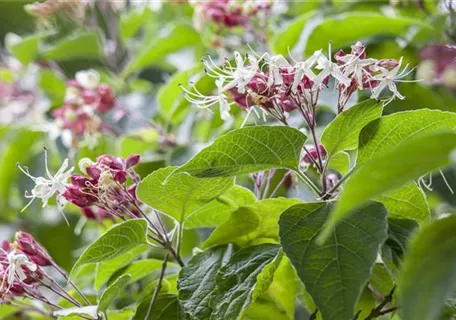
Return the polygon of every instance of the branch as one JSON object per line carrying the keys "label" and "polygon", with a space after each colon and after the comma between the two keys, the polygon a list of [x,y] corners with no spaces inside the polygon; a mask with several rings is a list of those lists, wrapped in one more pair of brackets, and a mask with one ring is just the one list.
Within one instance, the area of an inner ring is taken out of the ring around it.
{"label": "branch", "polygon": [[376,318],[385,314],[393,312],[399,308],[397,307],[393,307],[388,309],[382,310],[387,304],[392,302],[393,296],[395,291],[397,287],[395,284],[394,286],[387,296],[385,296],[383,300],[376,308],[372,309],[370,313],[364,320],[369,320],[376,319]]}
{"label": "branch", "polygon": [[168,257],[169,255],[167,254],[164,259],[160,275],[157,285],[154,291],[154,293],[145,318],[143,319],[147,320],[150,319],[150,315],[151,317],[153,307],[158,297],[159,292],[161,289],[162,284],[167,265]]}

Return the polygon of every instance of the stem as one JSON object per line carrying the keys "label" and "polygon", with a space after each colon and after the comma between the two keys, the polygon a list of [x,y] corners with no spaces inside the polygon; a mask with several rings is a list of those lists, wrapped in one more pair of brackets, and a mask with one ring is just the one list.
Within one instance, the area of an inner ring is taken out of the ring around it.
{"label": "stem", "polygon": [[323,195],[324,198],[328,196],[331,196],[332,193],[337,190],[354,171],[354,169],[353,168],[349,170],[346,175],[339,180],[334,186]]}
{"label": "stem", "polygon": [[388,303],[392,302],[393,296],[395,291],[397,287],[398,286],[394,285],[390,292],[385,296],[383,300],[376,308],[372,309],[370,313],[364,320],[370,320],[375,319],[380,316],[388,313],[393,312],[398,309],[397,307],[393,307],[382,311],[382,310]]}
{"label": "stem", "polygon": [[313,320],[317,319],[317,315],[319,311],[318,309],[314,309],[316,310],[310,315],[309,320]]}
{"label": "stem", "polygon": [[286,172],[281,180],[273,191],[270,196],[270,198],[272,198],[276,195],[280,188],[286,180],[287,178],[290,174],[290,172]]}
{"label": "stem", "polygon": [[167,254],[164,259],[160,275],[156,288],[155,288],[153,296],[146,315],[144,319],[146,320],[150,319],[153,307],[157,299],[159,292],[161,289],[162,283],[166,269],[167,265],[168,258],[168,254]]}
{"label": "stem", "polygon": [[78,294],[84,301],[87,305],[88,306],[92,305],[88,299],[76,285],[67,275],[60,267],[53,262],[53,265],[54,267],[67,281],[75,290]]}
{"label": "stem", "polygon": [[326,193],[326,186],[325,173],[323,170],[324,166],[323,165],[323,161],[322,156],[320,151],[318,139],[315,131],[315,127],[314,123],[311,127],[310,125],[310,129],[312,136],[314,145],[316,149],[319,165],[322,182],[322,185],[323,189],[322,193]]}
{"label": "stem", "polygon": [[63,291],[64,293],[58,291],[51,286],[53,285],[48,285],[41,281],[40,280],[41,285],[45,287],[57,295],[69,302],[77,307],[82,307],[82,305],[75,299],[65,291]]}
{"label": "stem", "polygon": [[314,191],[316,195],[320,197],[324,195],[323,194],[320,190],[312,181],[306,174],[300,171],[296,171],[299,177]]}
{"label": "stem", "polygon": [[269,192],[270,187],[272,179],[273,178],[275,174],[275,170],[272,170],[268,172],[268,175],[266,179],[266,184],[263,192],[262,199],[266,199]]}

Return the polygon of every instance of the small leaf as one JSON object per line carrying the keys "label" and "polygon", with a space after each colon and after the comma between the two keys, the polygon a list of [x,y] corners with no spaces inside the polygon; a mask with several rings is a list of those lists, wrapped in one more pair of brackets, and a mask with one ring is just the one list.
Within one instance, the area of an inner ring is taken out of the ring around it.
{"label": "small leaf", "polygon": [[109,229],[98,239],[89,246],[82,254],[74,265],[71,274],[73,274],[75,270],[85,264],[107,261],[115,258],[139,246],[143,246],[147,244],[146,231],[147,233],[147,224],[145,220],[141,219],[134,219],[117,224]]}
{"label": "small leaf", "polygon": [[329,160],[334,155],[343,150],[352,150],[357,148],[359,135],[362,129],[373,120],[377,119],[381,116],[383,107],[382,104],[373,100],[367,100],[356,105],[341,113],[327,126],[322,135],[321,141],[327,151]]}
{"label": "small leaf", "polygon": [[[326,18],[314,28],[307,40],[305,52],[306,56],[312,55],[314,51],[327,48],[330,41],[332,42],[332,47],[337,50],[353,44],[360,39],[365,39],[371,37],[382,35],[400,36],[405,35],[411,25],[417,25],[430,28],[432,27],[427,25],[420,20],[407,18],[398,16],[386,16],[381,14],[356,12],[354,13],[346,13]],[[333,30],[337,30],[336,34]]]}
{"label": "small leaf", "polygon": [[22,38],[20,42],[9,47],[8,49],[14,57],[18,59],[22,64],[26,65],[36,60],[38,53],[40,42],[46,38],[53,34],[53,32],[47,32],[45,33],[40,33],[29,36]]}
{"label": "small leaf", "polygon": [[66,87],[65,80],[57,75],[56,73],[48,69],[45,69],[40,72],[39,79],[39,85],[46,95],[51,101],[54,107],[60,106],[63,104],[66,91]]}
{"label": "small leaf", "polygon": [[131,278],[131,276],[127,274],[120,277],[111,285],[104,291],[100,298],[98,306],[98,311],[103,313],[106,312],[113,300],[121,293],[124,288],[129,282]]}
{"label": "small leaf", "polygon": [[349,212],[358,208],[368,201],[390,190],[400,187],[411,180],[416,179],[427,173],[449,164],[449,155],[456,147],[456,134],[443,132],[430,135],[419,136],[413,139],[408,140],[387,153],[383,153],[365,164],[359,167],[349,179],[346,184],[334,212],[331,216],[325,229],[320,236],[321,241],[330,233],[332,228]]}
{"label": "small leaf", "polygon": [[378,201],[383,203],[388,212],[388,216],[392,218],[408,219],[412,219],[421,224],[423,224],[429,221],[431,217],[430,210],[424,193],[414,181],[399,188],[386,193],[376,199]]}
{"label": "small leaf", "polygon": [[343,175],[347,174],[350,168],[350,156],[347,152],[342,151],[333,155],[328,161],[327,168],[338,172]]}
{"label": "small leaf", "polygon": [[212,300],[213,312],[210,319],[236,320],[241,319],[246,308],[251,304],[267,290],[273,279],[274,274],[281,260],[282,254],[280,246],[271,244],[263,244],[255,246],[243,248],[234,254],[226,265],[221,268],[216,278],[217,287]]}
{"label": "small leaf", "polygon": [[[157,298],[152,311],[148,320],[181,320],[181,313],[180,309],[179,302],[176,296],[172,294],[160,294]],[[146,319],[147,314],[151,300],[150,299],[140,303],[138,307],[135,315],[132,320],[142,320]]]}
{"label": "small leaf", "polygon": [[218,246],[198,254],[191,259],[186,266],[181,269],[178,280],[179,300],[183,310],[189,319],[209,319],[212,311],[212,309],[209,304],[213,291],[216,287],[216,276],[219,270],[222,266],[230,253],[228,246]]}
{"label": "small leaf", "polygon": [[227,221],[216,228],[204,244],[204,247],[208,247],[221,244],[234,243],[240,246],[244,246],[266,242],[278,242],[278,222],[281,213],[291,206],[301,202],[297,199],[277,198],[258,201],[248,206],[241,207],[237,210],[233,212]]}
{"label": "small leaf", "polygon": [[256,197],[249,189],[236,185],[229,190],[191,214],[185,222],[185,228],[211,227],[215,227],[220,225],[226,221],[235,210],[242,206],[250,205],[256,201]]}
{"label": "small leaf", "polygon": [[167,167],[156,171],[145,178],[138,187],[138,197],[145,203],[153,208],[162,212],[174,218],[179,222],[183,222],[188,216],[196,211],[234,186],[234,179],[230,178],[202,179],[190,176],[186,173],[182,173],[172,174],[177,170],[173,167]]}
{"label": "small leaf", "polygon": [[52,45],[41,54],[46,59],[50,59],[58,61],[63,61],[81,58],[87,59],[92,58],[101,58],[103,55],[103,47],[98,32],[76,32]]}
{"label": "small leaf", "polygon": [[365,286],[368,281],[380,247],[387,237],[386,211],[380,203],[373,203],[359,210],[332,229],[329,237],[323,246],[318,245],[316,239],[330,214],[333,204],[320,202],[322,203],[314,203],[298,204],[285,211],[280,218],[280,239],[284,251],[291,261],[325,320],[352,320],[356,305]]}
{"label": "small leaf", "polygon": [[446,298],[452,297],[456,286],[456,252],[454,249],[456,246],[456,237],[454,231],[456,227],[456,216],[450,216],[445,218],[438,220],[427,226],[421,231],[411,243],[402,268],[399,284],[399,302],[400,308],[399,312],[402,320],[433,320],[438,318],[438,316],[443,309]]}
{"label": "small leaf", "polygon": [[176,170],[176,172],[187,172],[193,176],[204,177],[231,176],[278,168],[286,168],[294,170],[298,170],[300,156],[302,147],[307,139],[305,135],[298,130],[290,127],[280,126],[256,126],[234,130],[216,139],[212,145],[204,149],[196,155],[188,162]]}

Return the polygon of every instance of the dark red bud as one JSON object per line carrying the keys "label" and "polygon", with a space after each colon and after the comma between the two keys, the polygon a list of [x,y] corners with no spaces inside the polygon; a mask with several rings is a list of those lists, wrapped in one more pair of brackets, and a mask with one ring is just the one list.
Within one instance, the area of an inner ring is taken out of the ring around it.
{"label": "dark red bud", "polygon": [[139,163],[140,159],[140,155],[136,154],[132,155],[130,155],[126,160],[126,169],[128,169],[135,166]]}

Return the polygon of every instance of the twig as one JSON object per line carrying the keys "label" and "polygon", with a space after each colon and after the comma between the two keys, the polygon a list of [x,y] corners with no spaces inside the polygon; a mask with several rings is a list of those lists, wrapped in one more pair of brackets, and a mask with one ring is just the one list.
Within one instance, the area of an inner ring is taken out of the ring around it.
{"label": "twig", "polygon": [[167,265],[168,257],[168,253],[165,257],[163,262],[159,280],[158,280],[156,288],[155,288],[153,296],[146,315],[144,319],[146,320],[150,319],[150,315],[151,317],[153,307],[157,299],[159,292],[161,289],[162,283],[166,269]]}
{"label": "twig", "polygon": [[67,275],[57,264],[53,263],[54,268],[60,273],[75,290],[78,294],[84,301],[87,305],[88,306],[92,305],[88,299],[76,285]]}
{"label": "twig", "polygon": [[299,177],[315,192],[318,197],[323,196],[323,194],[320,190],[305,173],[304,173],[300,171],[296,171]]}
{"label": "twig", "polygon": [[364,320],[370,320],[375,319],[380,316],[388,313],[393,312],[398,309],[397,307],[393,307],[385,310],[382,310],[387,304],[392,302],[393,296],[397,286],[395,285],[394,285],[390,292],[385,296],[383,300],[376,308],[372,309],[370,313]]}
{"label": "twig", "polygon": [[317,317],[318,311],[320,310],[316,309],[315,310],[311,315],[310,314],[309,320],[315,320]]}
{"label": "twig", "polygon": [[354,171],[353,167],[352,169],[349,170],[346,175],[345,175],[329,190],[324,194],[322,198],[324,199],[328,196],[331,196],[333,192],[335,192],[345,181]]}

